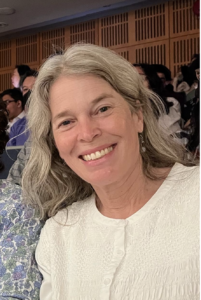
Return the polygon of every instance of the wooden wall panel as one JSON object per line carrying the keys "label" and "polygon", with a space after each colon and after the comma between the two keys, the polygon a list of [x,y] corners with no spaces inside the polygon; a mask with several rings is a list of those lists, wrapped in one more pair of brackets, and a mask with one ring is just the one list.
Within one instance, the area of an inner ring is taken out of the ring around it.
{"label": "wooden wall panel", "polygon": [[0,92],[1,92],[7,89],[12,88],[11,78],[12,74],[12,71],[14,70],[11,70],[6,72],[4,71],[5,72],[0,72]]}
{"label": "wooden wall panel", "polygon": [[16,40],[16,64],[26,64],[30,65],[34,64],[39,63],[39,41],[38,34],[34,34],[36,35],[33,35],[17,39]]}
{"label": "wooden wall panel", "polygon": [[127,50],[120,51],[122,50],[116,52],[118,53],[118,54],[123,57],[127,60],[129,61],[129,51]]}
{"label": "wooden wall panel", "polygon": [[123,57],[130,62],[133,63],[135,62],[135,47],[133,46],[129,47],[126,47],[114,49],[115,52]]}
{"label": "wooden wall panel", "polygon": [[71,45],[75,43],[82,42],[87,43],[96,44],[96,36],[95,38],[96,32],[96,22],[97,21],[93,20],[91,21],[90,21],[74,25],[70,26],[69,31],[70,36],[69,43]]}
{"label": "wooden wall panel", "polygon": [[109,17],[101,18],[99,21],[99,29],[100,27],[99,34],[99,45],[106,47],[113,48],[118,47],[124,45],[128,45],[129,43],[128,21],[128,13],[122,13],[124,14],[120,14]]}
{"label": "wooden wall panel", "polygon": [[53,30],[50,31],[42,32],[40,36],[40,62],[42,62],[46,59],[52,54],[53,54],[58,50],[64,50],[65,48],[65,28],[62,28]]}
{"label": "wooden wall panel", "polygon": [[169,32],[169,27],[167,26],[166,25],[168,21],[168,3],[163,3],[165,4],[161,4],[145,8],[140,9],[135,11],[134,18],[135,16],[135,28],[134,32],[135,38],[136,43],[148,42],[149,41],[160,40],[168,38]]}
{"label": "wooden wall panel", "polygon": [[170,67],[172,71],[174,77],[175,76],[179,69],[181,65],[183,65],[188,64],[191,60],[193,54],[198,53],[200,52],[199,43],[199,34],[194,34],[196,35],[190,35],[186,37],[184,36],[179,38],[171,39],[170,42]]}
{"label": "wooden wall panel", "polygon": [[0,42],[0,69],[2,69],[11,68],[12,66],[12,57],[11,53],[12,49],[12,42],[10,41],[6,41],[4,42]]}
{"label": "wooden wall panel", "polygon": [[170,36],[173,37],[184,35],[188,32],[190,34],[199,32],[199,18],[194,14],[193,9],[193,5],[195,1],[196,0],[178,0],[174,1],[170,1],[169,5],[170,9]]}
{"label": "wooden wall panel", "polygon": [[134,47],[135,55],[135,59],[134,63],[141,63],[158,64],[162,64],[168,66],[169,64],[169,46],[168,39],[167,41],[155,42],[154,44],[150,43],[145,44],[137,46]]}

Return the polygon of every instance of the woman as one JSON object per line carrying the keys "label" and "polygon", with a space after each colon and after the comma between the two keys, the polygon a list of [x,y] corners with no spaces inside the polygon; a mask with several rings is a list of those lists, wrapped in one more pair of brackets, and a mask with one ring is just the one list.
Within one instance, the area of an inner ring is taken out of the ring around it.
{"label": "woman", "polygon": [[151,108],[149,98],[158,105],[158,97],[144,87],[139,75],[129,62],[107,49],[92,45],[73,45],[62,55],[52,58],[46,62],[41,69],[31,96],[28,114],[28,120],[31,137],[31,149],[30,158],[23,173],[22,184],[24,191],[29,194],[29,200],[40,208],[41,217],[51,217],[44,226],[36,252],[36,258],[43,277],[40,295],[41,300],[88,299],[126,299],[173,300],[198,299],[198,247],[197,238],[199,216],[198,211],[199,172],[197,167],[187,167],[183,157],[183,149],[164,133],[161,132]]}
{"label": "woman", "polygon": [[[20,187],[6,180],[0,180],[0,254],[0,299],[37,300],[39,299],[39,291],[42,279],[35,260],[34,256],[36,244],[37,244],[42,224],[39,219],[37,211],[31,207],[24,204],[22,199]],[[0,153],[2,154],[5,149],[6,143],[9,139],[6,131],[8,123],[7,112],[5,103],[1,100],[0,105]],[[4,166],[2,161],[0,172]]]}

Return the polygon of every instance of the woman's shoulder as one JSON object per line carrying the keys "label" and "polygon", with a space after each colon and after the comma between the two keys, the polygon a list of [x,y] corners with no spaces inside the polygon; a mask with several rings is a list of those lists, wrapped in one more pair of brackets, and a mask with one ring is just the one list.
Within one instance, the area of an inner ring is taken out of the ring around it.
{"label": "woman's shoulder", "polygon": [[191,166],[186,166],[182,164],[178,163],[176,163],[173,168],[173,170],[172,175],[177,176],[179,176],[181,178],[192,181],[196,180],[195,181],[196,185],[199,181],[200,173],[200,167],[199,165]]}
{"label": "woman's shoulder", "polygon": [[181,202],[183,201],[185,202],[189,200],[187,199],[191,199],[191,203],[199,202],[200,179],[200,167],[198,166],[185,166],[181,164],[177,163],[176,163],[172,169],[168,177],[168,181],[173,183],[174,188],[173,186],[173,191],[175,194],[175,196],[179,197]]}
{"label": "woman's shoulder", "polygon": [[46,225],[45,223],[46,228],[50,226],[51,227],[55,227],[67,225],[72,225],[78,222],[84,214],[86,220],[86,217],[91,211],[95,197],[96,196],[92,195],[91,196],[83,200],[78,201],[73,203],[65,208],[61,210],[53,217],[52,217],[46,221]]}

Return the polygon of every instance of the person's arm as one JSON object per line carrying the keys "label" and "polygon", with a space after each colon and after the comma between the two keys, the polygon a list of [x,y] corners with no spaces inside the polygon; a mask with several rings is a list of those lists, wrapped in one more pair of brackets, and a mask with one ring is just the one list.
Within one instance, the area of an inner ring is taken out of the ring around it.
{"label": "person's arm", "polygon": [[17,159],[14,163],[9,172],[7,179],[11,180],[15,183],[21,185],[22,173],[27,162],[29,158],[31,149],[31,144],[30,137],[25,143],[23,147],[19,153],[17,157]]}
{"label": "person's arm", "polygon": [[16,146],[16,142],[15,137],[17,135],[16,132],[15,128],[16,130],[15,124],[11,127],[9,135],[9,142],[8,140],[7,146]]}
{"label": "person's arm", "polygon": [[38,264],[39,269],[43,277],[43,279],[40,291],[40,300],[51,300],[53,299],[52,288],[51,275],[50,256],[50,252],[49,254],[50,247],[48,239],[47,231],[46,230],[46,226],[45,226],[42,231],[41,233],[39,242],[36,251],[36,260]]}
{"label": "person's arm", "polygon": [[[16,299],[21,300],[39,300],[39,291],[42,280],[42,278],[37,266],[35,259],[35,250],[39,237],[40,232],[42,225],[39,219],[35,214],[33,209],[22,204],[19,192],[17,188],[10,198],[3,202],[1,197],[0,202],[1,207],[0,214],[0,254],[0,300]],[[14,205],[10,205],[13,200]],[[2,197],[2,192],[0,196]]]}

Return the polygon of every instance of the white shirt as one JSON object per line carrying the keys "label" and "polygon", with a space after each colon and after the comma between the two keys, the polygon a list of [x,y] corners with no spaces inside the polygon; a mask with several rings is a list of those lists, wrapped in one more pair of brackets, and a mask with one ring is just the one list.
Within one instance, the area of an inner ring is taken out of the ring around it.
{"label": "white shirt", "polygon": [[127,219],[111,219],[102,215],[96,207],[94,195],[84,201],[80,201],[59,212],[55,217],[49,219],[44,226],[36,252],[36,258],[43,277],[43,281],[40,293],[40,300],[154,300],[199,300],[199,167],[185,167],[179,164],[175,164],[167,178],[149,201],[138,211]]}
{"label": "white shirt", "polygon": [[7,132],[10,133],[10,131],[11,127],[15,124],[14,123],[20,119],[22,119],[25,115],[25,111],[23,110],[18,116],[13,119],[13,121],[8,123],[8,127]]}

